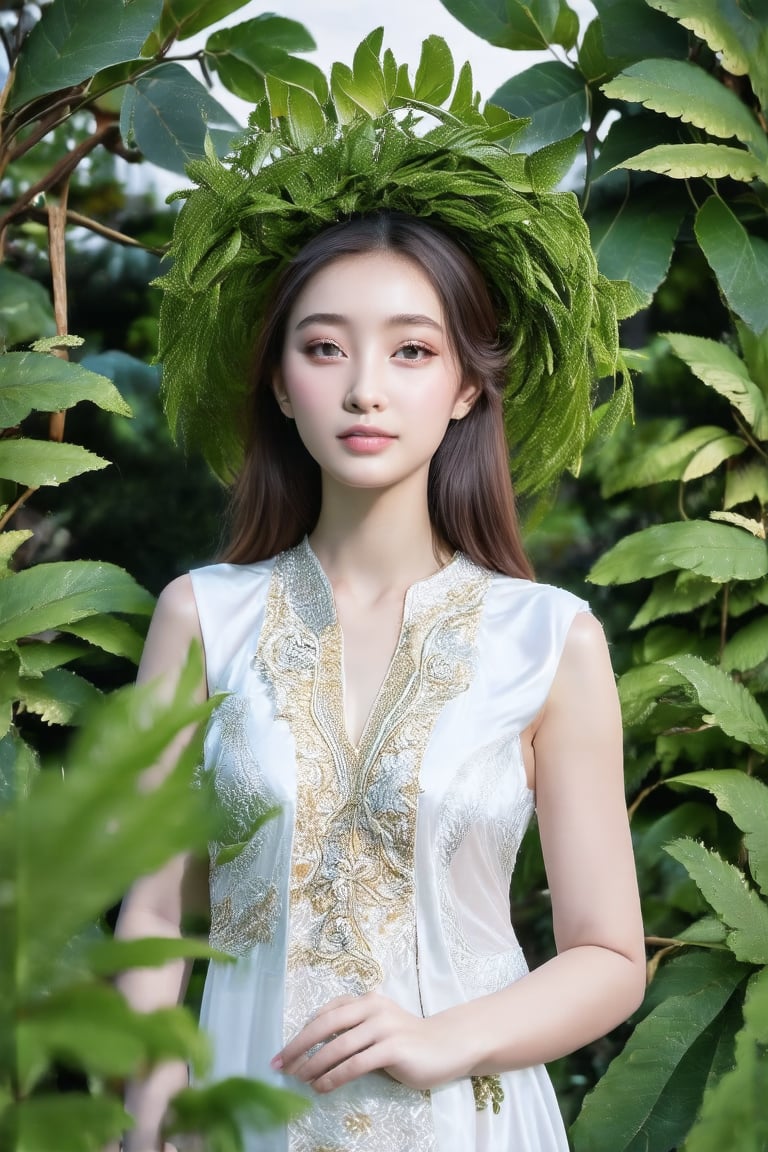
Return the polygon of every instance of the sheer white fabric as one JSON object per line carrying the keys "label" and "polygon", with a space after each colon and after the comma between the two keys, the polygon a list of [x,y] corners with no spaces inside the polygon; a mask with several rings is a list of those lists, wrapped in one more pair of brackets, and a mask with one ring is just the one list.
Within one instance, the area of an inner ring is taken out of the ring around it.
{"label": "sheer white fabric", "polygon": [[[504,987],[528,971],[509,916],[509,884],[517,853],[535,805],[526,783],[519,736],[545,704],[571,621],[587,605],[563,590],[491,574],[458,553],[442,571],[408,590],[399,644],[359,746],[351,745],[343,728],[343,643],[329,584],[307,541],[274,560],[247,565],[212,565],[191,573],[203,634],[210,692],[229,693],[214,714],[206,737],[204,767],[214,774],[217,794],[228,815],[223,844],[211,844],[211,942],[237,957],[234,964],[209,966],[200,1019],[213,1044],[212,1080],[242,1074],[295,1089],[297,1084],[270,1069],[270,1059],[331,996],[377,989],[414,1013],[427,1015]],[[248,1135],[249,1152],[568,1152],[563,1125],[545,1068],[533,1067],[494,1078],[464,1079],[418,1093],[379,1073],[315,1100],[305,1116],[277,1132]],[[276,805],[281,811],[248,840],[255,816]],[[245,839],[248,846],[232,858],[220,851]]]}

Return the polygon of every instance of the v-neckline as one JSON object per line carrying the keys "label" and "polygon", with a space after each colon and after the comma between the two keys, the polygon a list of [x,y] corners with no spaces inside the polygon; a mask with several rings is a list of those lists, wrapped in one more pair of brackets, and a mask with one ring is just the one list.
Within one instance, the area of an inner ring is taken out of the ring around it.
{"label": "v-neckline", "polygon": [[328,686],[329,690],[337,694],[337,709],[340,720],[340,738],[357,761],[364,759],[371,740],[371,735],[383,701],[393,681],[404,652],[408,645],[408,636],[414,600],[417,600],[420,592],[446,576],[455,567],[462,553],[456,550],[449,560],[435,572],[414,582],[407,587],[404,595],[400,625],[394,647],[384,675],[375,693],[356,744],[350,734],[346,706],[348,693],[347,686],[344,633],[340,622],[332,583],[310,543],[306,535],[300,545],[317,577],[325,602],[320,615],[334,631],[338,642],[338,666],[335,677]]}

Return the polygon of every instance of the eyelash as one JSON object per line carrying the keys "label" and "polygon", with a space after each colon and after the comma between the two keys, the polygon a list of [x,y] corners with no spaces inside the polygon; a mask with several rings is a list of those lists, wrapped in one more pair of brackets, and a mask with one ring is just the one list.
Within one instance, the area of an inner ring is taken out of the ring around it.
{"label": "eyelash", "polygon": [[[343,349],[335,340],[321,339],[309,343],[306,347],[306,354],[316,359],[338,359],[337,355],[320,356],[318,351],[324,348],[332,348],[343,353]],[[413,358],[410,362],[419,362],[423,359],[427,359],[436,355],[433,349],[428,345],[417,340],[409,340],[400,345],[396,352],[414,349],[427,355],[422,358]]]}

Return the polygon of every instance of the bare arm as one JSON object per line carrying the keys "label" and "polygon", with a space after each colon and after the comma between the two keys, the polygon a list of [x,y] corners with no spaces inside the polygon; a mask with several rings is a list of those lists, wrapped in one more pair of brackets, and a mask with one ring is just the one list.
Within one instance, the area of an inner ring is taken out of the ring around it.
{"label": "bare arm", "polygon": [[[623,788],[621,723],[616,690],[602,628],[590,615],[579,615],[571,627],[552,689],[534,735],[537,809],[553,909],[557,956],[502,991],[474,999],[425,1019],[417,1018],[381,996],[345,997],[332,1002],[277,1056],[274,1064],[325,1092],[378,1067],[413,1087],[426,1089],[461,1076],[494,1074],[555,1059],[605,1034],[638,1007],[645,988],[645,962],[642,924]],[[331,1041],[307,1059],[308,1050],[322,1041]]]}
{"label": "bare arm", "polygon": [[[184,914],[205,910],[207,903],[207,864],[189,853],[175,856],[159,872],[138,879],[123,901],[115,933],[118,938],[129,939],[154,936],[179,937]],[[202,639],[190,577],[186,576],[173,581],[161,594],[151,623],[137,677],[139,683],[155,680],[158,692],[164,699],[171,699],[191,641]],[[129,1082],[125,1104],[136,1119],[136,1127],[125,1136],[125,1152],[142,1152],[160,1147],[160,1127],[169,1099],[188,1083],[187,1068],[182,1062],[170,1062],[156,1067],[145,1080]],[[181,1003],[185,993],[192,963],[179,960],[159,968],[127,970],[116,983],[134,1009],[144,1012]],[[141,785],[151,788],[162,780],[191,736],[191,731],[182,732],[161,760],[146,773]],[[199,699],[206,699],[206,686],[201,682],[198,691]]]}

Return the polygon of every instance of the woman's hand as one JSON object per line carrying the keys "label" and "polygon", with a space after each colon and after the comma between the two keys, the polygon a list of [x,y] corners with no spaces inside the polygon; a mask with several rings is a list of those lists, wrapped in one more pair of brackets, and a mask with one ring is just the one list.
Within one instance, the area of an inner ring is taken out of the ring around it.
{"label": "woman's hand", "polygon": [[369,993],[362,996],[343,996],[329,1002],[272,1061],[272,1067],[309,1084],[317,1093],[327,1093],[374,1070],[384,1071],[397,1080],[415,1089],[425,1090],[466,1073],[466,1061],[461,1051],[460,1039],[452,1030],[447,1017],[440,1015],[424,1019],[403,1009],[390,999],[377,993]]}

